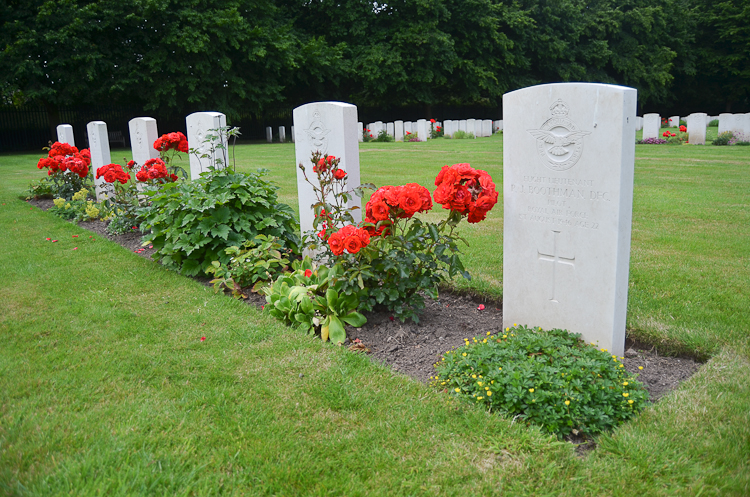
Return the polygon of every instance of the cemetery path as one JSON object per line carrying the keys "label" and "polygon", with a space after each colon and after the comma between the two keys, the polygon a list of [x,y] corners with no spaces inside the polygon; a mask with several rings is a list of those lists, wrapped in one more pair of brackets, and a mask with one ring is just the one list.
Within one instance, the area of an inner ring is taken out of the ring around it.
{"label": "cemetery path", "polygon": [[[365,351],[375,361],[386,363],[398,371],[424,383],[428,383],[434,372],[433,364],[438,361],[444,352],[463,345],[465,338],[485,336],[488,331],[494,334],[502,330],[502,303],[464,295],[458,295],[443,291],[437,301],[427,298],[418,324],[409,321],[402,323],[385,311],[366,313],[367,322],[361,329],[347,327],[347,346],[354,351]],[[698,370],[701,364],[690,358],[661,356],[656,348],[642,344],[627,342],[623,363],[626,369],[633,374],[639,374],[639,379],[647,389],[653,402],[674,389]],[[155,251],[141,245],[142,234],[136,231],[122,235],[113,236],[106,233],[106,221],[80,222],[79,226],[111,240],[149,260]],[[252,293],[246,303],[260,307],[265,304],[265,297]],[[52,200],[31,200],[30,204],[45,210],[52,206]],[[204,284],[209,285],[207,278],[199,279]]]}

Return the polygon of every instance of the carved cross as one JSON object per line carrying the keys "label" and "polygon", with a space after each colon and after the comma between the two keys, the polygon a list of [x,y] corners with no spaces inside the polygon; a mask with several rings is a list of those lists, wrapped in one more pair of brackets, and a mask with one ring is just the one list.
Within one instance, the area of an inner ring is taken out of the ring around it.
{"label": "carved cross", "polygon": [[575,268],[575,256],[571,257],[572,258],[562,257],[558,252],[558,235],[562,232],[553,230],[553,250],[551,254],[543,253],[538,250],[538,260],[543,261],[548,261],[553,263],[552,269],[551,296],[550,300],[556,303],[559,301],[556,298],[556,269],[558,264],[562,264],[569,265]]}

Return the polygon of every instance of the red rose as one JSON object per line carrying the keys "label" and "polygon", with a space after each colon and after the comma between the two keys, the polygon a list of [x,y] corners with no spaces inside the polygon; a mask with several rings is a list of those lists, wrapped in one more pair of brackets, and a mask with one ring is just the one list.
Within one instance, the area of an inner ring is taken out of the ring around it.
{"label": "red rose", "polygon": [[468,214],[467,221],[471,224],[477,223],[484,220],[488,212],[483,210],[478,209],[474,209]]}
{"label": "red rose", "polygon": [[380,221],[388,219],[390,210],[387,204],[383,200],[375,203],[370,207],[373,220]]}
{"label": "red rose", "polygon": [[127,167],[130,169],[132,169],[136,164],[134,160],[132,160],[127,163]]}
{"label": "red rose", "polygon": [[466,212],[468,205],[471,201],[471,194],[468,188],[464,185],[458,185],[455,190],[453,197],[449,201],[450,207],[452,210],[456,210],[463,213]]}
{"label": "red rose", "polygon": [[312,276],[312,271],[310,269],[306,269],[304,273],[305,277],[309,278],[310,277]]}
{"label": "red rose", "polygon": [[687,130],[686,126],[682,125],[679,126],[679,131],[682,132],[686,132]]}
{"label": "red rose", "polygon": [[348,252],[353,254],[358,252],[362,247],[362,240],[358,235],[354,234],[345,238],[344,243],[344,247]]}
{"label": "red rose", "polygon": [[177,150],[180,152],[187,153],[189,152],[189,148],[188,141],[186,140],[181,140],[178,145]]}
{"label": "red rose", "polygon": [[334,178],[337,180],[341,180],[345,178],[347,174],[344,170],[340,169],[337,169],[334,173]]}
{"label": "red rose", "polygon": [[450,183],[442,183],[437,188],[434,193],[434,198],[436,203],[446,206],[454,195],[455,189],[454,185]]}
{"label": "red rose", "polygon": [[433,124],[437,121],[434,119],[430,119],[430,123],[434,123]]}
{"label": "red rose", "polygon": [[342,239],[338,232],[335,233],[329,238],[328,243],[334,255],[340,255],[344,252],[344,247]]}
{"label": "red rose", "polygon": [[404,210],[408,217],[412,216],[421,209],[422,205],[421,198],[417,190],[410,188],[403,188],[399,197],[399,207]]}

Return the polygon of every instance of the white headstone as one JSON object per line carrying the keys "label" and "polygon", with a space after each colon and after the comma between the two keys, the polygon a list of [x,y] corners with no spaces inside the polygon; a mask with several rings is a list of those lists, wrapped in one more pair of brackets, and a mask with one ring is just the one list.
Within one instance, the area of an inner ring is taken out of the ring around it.
{"label": "white headstone", "polygon": [[734,134],[739,134],[743,133],[744,128],[743,123],[743,114],[733,114],[734,118],[734,122],[732,130]]}
{"label": "white headstone", "polygon": [[[358,142],[362,142],[365,140],[363,139],[364,133],[364,126],[362,122],[358,122],[357,124],[358,136]],[[293,126],[292,128],[292,141],[294,141],[293,137],[294,135]]]}
{"label": "white headstone", "polygon": [[468,124],[467,120],[459,120],[458,132],[459,131],[461,131],[465,133],[467,132]]}
{"label": "white headstone", "polygon": [[504,328],[516,323],[548,329],[559,328],[582,334],[585,340],[618,355],[624,352],[634,177],[636,89],[618,86],[589,83],[560,83],[536,86],[504,94],[503,101],[505,130],[503,180],[504,199],[503,310]]}
{"label": "white headstone", "polygon": [[723,113],[719,115],[719,122],[718,133],[720,134],[727,131],[733,131],[735,124],[735,118],[734,114],[728,113]]}
{"label": "white headstone", "polygon": [[738,133],[741,133],[742,137],[738,137],[743,141],[750,141],[750,113],[745,114],[738,114],[735,118],[737,125],[736,125]]}
{"label": "white headstone", "polygon": [[[291,131],[290,135],[291,141],[292,142],[294,143],[295,139],[295,131],[294,126],[291,126]],[[360,132],[359,134],[360,140],[361,142],[362,140],[362,133]],[[360,126],[360,130],[361,132],[361,127]]]}
{"label": "white headstone", "polygon": [[[208,171],[210,167],[222,168],[227,166],[229,160],[227,139],[226,135],[222,135],[221,139],[216,139],[209,143],[204,143],[207,134],[219,136],[219,131],[210,131],[226,127],[226,117],[223,113],[215,112],[197,112],[186,116],[187,134],[189,146],[198,152],[198,156],[190,153],[190,175],[192,180],[197,179],[202,172]],[[200,158],[204,155],[209,155],[205,158]]]}
{"label": "white headstone", "polygon": [[660,115],[655,113],[645,114],[643,117],[643,130],[642,139],[655,138],[659,138],[659,133],[661,124],[661,120]]}
{"label": "white headstone", "polygon": [[687,116],[687,132],[689,137],[688,139],[690,144],[699,145],[705,145],[706,139],[707,115],[704,113],[694,113]]}
{"label": "white headstone", "polygon": [[475,138],[484,136],[483,135],[482,120],[475,120],[474,123],[474,131],[473,131]]}
{"label": "white headstone", "polygon": [[669,119],[669,127],[679,127],[680,117],[678,116],[671,116]]}
{"label": "white headstone", "polygon": [[130,120],[128,125],[129,129],[132,155],[133,159],[139,166],[143,166],[147,160],[160,157],[160,152],[154,148],[154,142],[159,138],[156,119],[149,117],[138,117]]}
{"label": "white headstone", "polygon": [[267,128],[266,126],[266,139],[268,143],[272,143],[273,141],[273,136],[272,127],[268,126]]}
{"label": "white headstone", "polygon": [[387,122],[386,128],[387,134],[392,137],[395,137],[395,126],[393,122],[389,122],[388,124]]}
{"label": "white headstone", "polygon": [[636,116],[636,130],[642,130],[643,128],[643,121],[644,121],[643,117],[638,116],[637,118]]}
{"label": "white headstone", "polygon": [[87,132],[91,157],[91,168],[94,176],[96,200],[100,202],[108,198],[114,194],[114,190],[113,185],[106,182],[103,177],[96,179],[96,170],[104,166],[111,163],[111,158],[108,133],[106,123],[102,121],[92,121],[87,124]]}
{"label": "white headstone", "polygon": [[395,141],[403,141],[404,139],[404,122],[400,120],[398,120],[394,122],[394,137]]}
{"label": "white headstone", "polygon": [[429,137],[430,133],[429,132],[429,125],[427,120],[423,119],[419,119],[417,122],[417,133],[419,141],[426,141]]}
{"label": "white headstone", "polygon": [[[307,104],[294,109],[293,114],[296,132],[295,149],[301,234],[313,230],[314,212],[311,207],[316,201],[313,189],[305,180],[303,172],[298,167],[300,163],[305,167],[307,176],[310,181],[316,182],[316,177],[312,170],[311,157],[315,151],[340,158],[340,166],[347,174],[347,190],[360,186],[359,146],[356,134],[357,128],[357,107],[351,104],[339,102],[318,102]],[[351,213],[357,222],[361,222],[361,198],[354,196],[348,203],[349,207],[360,207]]]}
{"label": "white headstone", "polygon": [[414,131],[414,126],[412,122],[411,121],[408,121],[404,122],[404,132],[406,136],[406,133],[413,133]]}
{"label": "white headstone", "polygon": [[483,120],[482,123],[482,136],[484,137],[488,137],[492,136],[492,129],[493,127],[492,120]]}
{"label": "white headstone", "polygon": [[279,139],[280,143],[285,143],[286,139],[285,128],[285,126],[279,126]]}
{"label": "white headstone", "polygon": [[466,132],[469,133],[474,134],[475,138],[476,136],[476,120],[474,119],[467,119],[466,122]]}
{"label": "white headstone", "polygon": [[61,143],[66,143],[72,146],[75,146],[75,141],[74,136],[73,129],[72,125],[68,124],[61,124],[56,127],[57,133],[57,141]]}
{"label": "white headstone", "polygon": [[494,121],[494,132],[496,133],[503,130],[503,120],[498,120]]}

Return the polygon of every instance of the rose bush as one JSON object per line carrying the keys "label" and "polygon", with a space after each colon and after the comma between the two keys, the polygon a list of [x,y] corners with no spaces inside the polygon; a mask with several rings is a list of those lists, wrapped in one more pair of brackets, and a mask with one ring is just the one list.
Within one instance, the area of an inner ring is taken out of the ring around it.
{"label": "rose bush", "polygon": [[47,177],[30,186],[30,193],[34,196],[49,196],[70,200],[75,193],[85,188],[90,189],[91,180],[90,169],[91,158],[89,149],[80,150],[66,143],[56,142],[49,147],[48,156],[40,158],[37,164],[38,169],[47,169]]}

